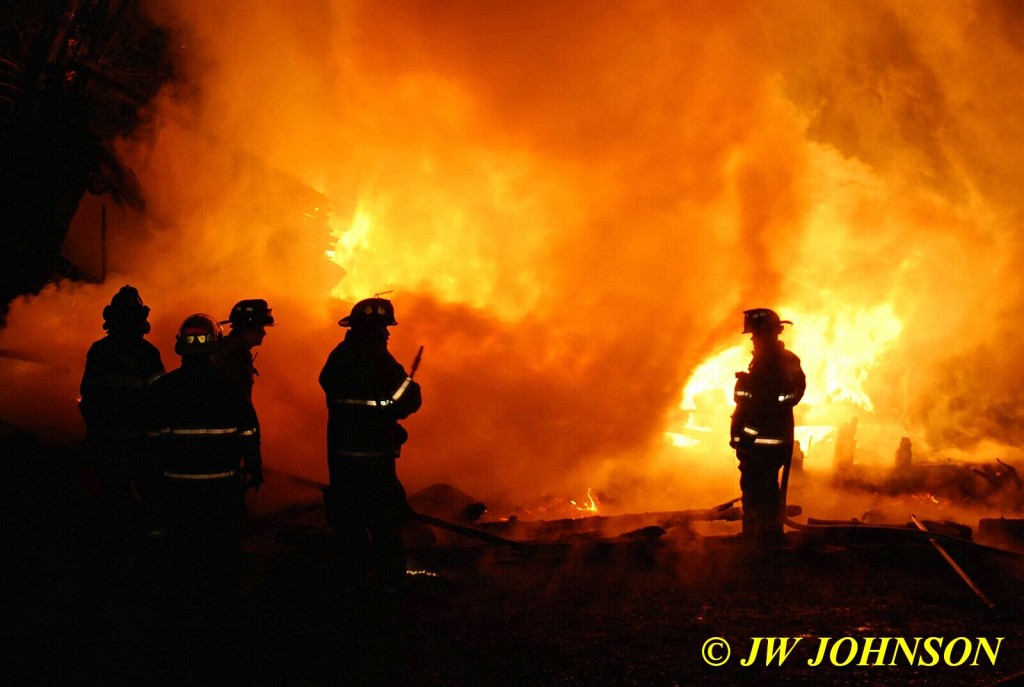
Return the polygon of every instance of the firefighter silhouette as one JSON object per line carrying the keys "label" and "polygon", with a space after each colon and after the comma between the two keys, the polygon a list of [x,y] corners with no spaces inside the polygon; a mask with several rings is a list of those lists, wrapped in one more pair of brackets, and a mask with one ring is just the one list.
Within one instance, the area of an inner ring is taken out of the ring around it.
{"label": "firefighter silhouette", "polygon": [[[235,304],[230,312],[228,320],[220,321],[220,325],[229,324],[231,328],[230,332],[224,336],[220,347],[213,354],[213,363],[240,387],[251,402],[255,378],[259,374],[254,365],[256,355],[251,350],[261,345],[266,335],[266,327],[275,326],[275,320],[267,301],[262,299],[246,299]],[[262,432],[257,415],[256,428],[256,436],[252,444],[257,453],[252,459],[261,461]]]}
{"label": "firefighter silhouette", "polygon": [[802,399],[806,384],[799,358],[787,349],[779,339],[784,324],[793,324],[781,319],[773,310],[758,308],[744,311],[744,333],[750,333],[753,344],[753,355],[747,371],[736,373],[735,397],[736,407],[732,417],[730,443],[739,459],[740,481],[743,510],[743,535],[762,544],[782,539],[785,508],[779,484],[779,470],[789,466],[792,459],[794,440],[794,424],[793,407]]}
{"label": "firefighter silhouette", "polygon": [[111,552],[122,552],[129,542],[134,516],[132,501],[132,483],[144,500],[146,527],[159,534],[161,517],[154,510],[154,492],[158,478],[154,466],[145,457],[143,442],[144,419],[143,410],[150,387],[165,371],[158,349],[143,337],[151,330],[148,320],[149,309],[143,302],[136,288],[126,284],[113,297],[109,305],[103,308],[105,337],[92,343],[87,353],[84,373],[81,383],[79,408],[86,425],[86,448],[100,484],[100,511],[104,543]]}
{"label": "firefighter silhouette", "polygon": [[193,314],[184,320],[176,336],[175,352],[181,356],[181,366],[165,375],[155,384],[146,433],[161,467],[168,519],[168,536],[173,560],[183,584],[206,593],[219,594],[229,601],[237,594],[240,557],[239,530],[246,486],[258,489],[263,480],[255,417],[251,403],[238,385],[214,365],[210,357],[220,347],[223,336],[220,324],[205,314]]}
{"label": "firefighter silhouette", "polygon": [[330,483],[324,494],[329,523],[334,529],[338,567],[343,587],[357,589],[372,579],[382,591],[395,591],[404,579],[406,563],[400,527],[410,513],[405,491],[397,475],[396,462],[409,435],[399,422],[418,410],[421,404],[421,388],[388,350],[389,327],[397,324],[392,303],[382,297],[361,300],[339,324],[348,329],[343,341],[331,352],[319,376],[319,383],[325,393],[328,410],[327,442]]}
{"label": "firefighter silhouette", "polygon": [[254,365],[255,356],[251,350],[261,345],[266,335],[266,326],[276,326],[272,311],[264,299],[249,299],[240,301],[233,306],[228,320],[220,321],[220,325],[229,324],[232,330],[224,337],[221,347],[214,353],[213,359],[215,364],[239,384],[251,399],[255,378],[259,374]]}

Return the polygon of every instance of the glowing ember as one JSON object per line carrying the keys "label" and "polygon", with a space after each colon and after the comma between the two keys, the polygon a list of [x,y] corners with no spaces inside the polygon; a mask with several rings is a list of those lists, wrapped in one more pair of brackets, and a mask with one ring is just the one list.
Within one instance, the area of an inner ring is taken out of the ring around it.
{"label": "glowing ember", "polygon": [[577,502],[576,500],[569,500],[569,503],[579,509],[581,512],[589,514],[595,514],[599,513],[599,508],[597,500],[592,493],[592,489],[588,488],[586,501]]}
{"label": "glowing ember", "polygon": [[571,519],[594,516],[600,514],[600,500],[589,487],[585,499],[568,499],[558,496],[547,496],[526,505],[513,508],[511,514],[497,516],[498,520],[504,521],[512,519],[540,520]]}

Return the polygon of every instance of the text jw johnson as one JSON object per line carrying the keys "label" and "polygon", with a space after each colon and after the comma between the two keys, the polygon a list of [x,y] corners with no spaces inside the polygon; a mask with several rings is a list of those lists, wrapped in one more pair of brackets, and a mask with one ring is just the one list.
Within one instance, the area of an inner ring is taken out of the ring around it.
{"label": "text jw johnson", "polygon": [[[929,666],[995,665],[1003,638],[965,637],[946,638],[937,636],[908,638],[900,637],[846,637],[838,638],[820,637],[816,647],[811,643],[800,648],[802,653],[811,648],[807,664],[812,667],[821,665],[834,666],[887,666],[902,665]],[[766,665],[782,665],[793,656],[804,637],[753,637],[749,655],[740,661],[741,666]]]}

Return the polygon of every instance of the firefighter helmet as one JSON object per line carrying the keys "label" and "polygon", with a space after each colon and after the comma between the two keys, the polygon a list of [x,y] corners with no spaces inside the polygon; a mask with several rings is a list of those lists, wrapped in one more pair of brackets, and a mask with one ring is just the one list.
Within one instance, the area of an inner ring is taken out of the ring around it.
{"label": "firefighter helmet", "polygon": [[144,334],[149,332],[150,326],[147,320],[150,308],[144,304],[136,288],[126,284],[112,297],[110,304],[104,307],[102,315],[104,320],[103,329],[108,330],[113,326],[114,328],[135,327],[141,328]]}
{"label": "firefighter helmet", "polygon": [[219,349],[224,335],[220,324],[209,315],[198,313],[189,316],[183,322],[176,335],[175,352],[181,356],[206,354],[210,355]]}
{"label": "firefighter helmet", "polygon": [[793,324],[790,320],[781,320],[778,314],[772,310],[765,308],[756,308],[744,311],[744,326],[743,333],[781,332],[783,324]]}
{"label": "firefighter helmet", "polygon": [[234,328],[251,328],[256,329],[261,327],[274,325],[274,318],[266,300],[260,299],[248,299],[237,302],[230,312],[229,319],[220,322],[220,324],[230,324]]}
{"label": "firefighter helmet", "polygon": [[390,326],[397,325],[392,302],[386,299],[375,297],[362,300],[355,304],[350,314],[339,321],[339,325],[343,327],[376,326]]}

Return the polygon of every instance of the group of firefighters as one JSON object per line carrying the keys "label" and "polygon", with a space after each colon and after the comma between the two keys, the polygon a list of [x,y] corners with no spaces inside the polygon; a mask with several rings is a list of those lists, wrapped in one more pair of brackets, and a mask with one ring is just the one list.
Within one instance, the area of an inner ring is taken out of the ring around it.
{"label": "group of firefighters", "polygon": [[[250,299],[237,302],[224,322],[202,313],[185,318],[175,336],[175,353],[181,357],[180,367],[167,373],[157,348],[147,340],[149,310],[135,288],[126,284],[102,311],[106,336],[90,346],[82,381],[80,408],[87,427],[87,444],[99,482],[104,541],[111,552],[124,548],[130,537],[132,482],[143,498],[143,520],[148,537],[168,542],[184,580],[230,595],[237,590],[240,554],[238,528],[243,518],[245,491],[263,484],[260,427],[251,398],[256,372],[253,353],[275,321],[267,300]],[[410,512],[395,462],[408,436],[400,422],[421,407],[420,387],[388,350],[389,328],[397,324],[391,301],[377,297],[358,302],[338,324],[348,330],[342,342],[331,352],[318,378],[328,405],[327,447],[330,482],[324,493],[328,522],[333,528],[339,574],[344,587],[358,590],[371,581],[382,593],[397,590],[406,572],[401,526]],[[776,543],[783,537],[785,476],[780,489],[779,472],[787,473],[794,445],[793,407],[802,399],[806,381],[798,358],[778,339],[786,322],[770,309],[745,310],[743,332],[752,335],[753,355],[747,371],[737,373],[730,441],[739,461],[744,536],[758,543]]]}
{"label": "group of firefighters", "polygon": [[[237,595],[240,570],[239,526],[244,512],[244,493],[263,484],[260,425],[251,399],[256,372],[253,352],[275,323],[271,308],[263,298],[238,301],[224,322],[202,313],[187,316],[176,333],[174,351],[182,360],[179,368],[166,372],[158,349],[144,337],[150,331],[149,310],[135,288],[126,284],[102,311],[106,336],[90,346],[82,381],[80,407],[87,428],[86,441],[99,484],[104,547],[116,557],[125,552],[132,535],[132,483],[142,497],[144,527],[148,538],[167,542],[174,569],[184,585],[229,597]],[[384,593],[397,589],[406,571],[400,528],[409,511],[394,464],[408,435],[398,422],[420,408],[420,387],[387,350],[388,328],[396,324],[392,302],[381,298],[361,300],[339,324],[348,329],[345,339],[333,350],[319,378],[329,406],[328,443],[331,481],[324,494],[338,547],[338,569],[346,585],[355,589],[372,580]]]}

